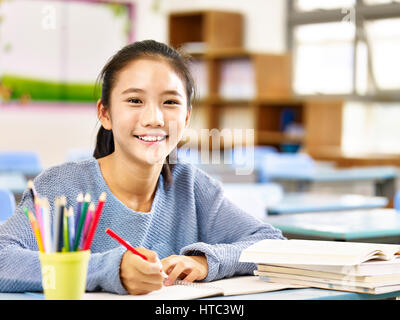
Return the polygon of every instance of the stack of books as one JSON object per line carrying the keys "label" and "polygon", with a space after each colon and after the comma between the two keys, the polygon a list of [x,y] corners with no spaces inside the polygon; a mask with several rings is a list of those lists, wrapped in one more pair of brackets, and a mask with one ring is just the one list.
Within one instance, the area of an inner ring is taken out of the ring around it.
{"label": "stack of books", "polygon": [[345,291],[374,294],[381,294],[400,290],[400,245],[367,243],[306,240],[280,240],[266,239],[254,244],[243,251],[239,260],[241,262],[251,262],[257,264],[257,268],[254,272],[261,280],[276,283]]}

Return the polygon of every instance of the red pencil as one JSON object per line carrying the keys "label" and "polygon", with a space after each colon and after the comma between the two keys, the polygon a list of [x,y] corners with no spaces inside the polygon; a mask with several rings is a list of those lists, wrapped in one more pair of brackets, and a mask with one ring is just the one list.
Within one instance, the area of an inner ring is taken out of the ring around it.
{"label": "red pencil", "polygon": [[112,230],[108,228],[105,231],[106,233],[116,240],[130,251],[135,254],[139,256],[143,259],[147,261],[148,260],[146,256],[143,255],[139,252],[126,241],[123,239]]}
{"label": "red pencil", "polygon": [[104,204],[106,200],[106,193],[104,192],[100,195],[99,200],[96,209],[93,215],[92,221],[88,232],[87,237],[82,249],[86,250],[90,249],[91,244],[97,227]]}
{"label": "red pencil", "polygon": [[[116,240],[134,254],[137,255],[143,259],[147,261],[148,261],[147,257],[142,254],[139,252],[126,241],[123,239],[113,231],[111,229],[107,228],[105,231],[106,233]],[[157,258],[157,262],[160,267],[160,271],[162,275],[164,278],[168,278],[168,276],[162,269],[162,265],[158,257]]]}

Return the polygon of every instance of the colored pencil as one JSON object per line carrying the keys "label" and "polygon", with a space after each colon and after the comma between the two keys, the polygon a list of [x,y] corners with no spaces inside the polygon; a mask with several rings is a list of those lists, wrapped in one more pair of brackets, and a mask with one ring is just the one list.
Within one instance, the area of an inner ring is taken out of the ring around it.
{"label": "colored pencil", "polygon": [[[147,261],[148,261],[147,257],[143,255],[139,252],[127,241],[126,241],[118,235],[112,230],[108,228],[105,231],[106,233],[116,240],[131,252],[136,255]],[[168,278],[168,275],[163,271],[161,262],[160,261],[158,257],[157,258],[157,262],[160,267],[160,271],[162,275],[164,278]]]}
{"label": "colored pencil", "polygon": [[78,249],[78,245],[80,244],[81,237],[83,229],[84,223],[86,216],[89,204],[91,200],[90,194],[86,193],[84,199],[84,201],[82,205],[82,213],[81,213],[78,225],[76,232],[74,243],[73,251],[75,251]]}
{"label": "colored pencil", "polygon": [[42,243],[44,244],[44,240],[43,235],[44,235],[43,224],[42,216],[39,198],[34,186],[34,184],[32,180],[29,180],[28,183],[28,187],[30,191],[34,205],[34,211],[35,215],[39,228],[42,239]]}
{"label": "colored pencil", "polygon": [[41,207],[41,203],[40,198],[36,197],[35,196],[34,203],[34,207],[36,215],[36,218],[40,232],[42,238],[42,242],[45,246],[44,241],[44,230],[42,212]]}
{"label": "colored pencil", "polygon": [[44,240],[44,248],[46,253],[48,253],[52,252],[51,238],[51,234],[50,232],[51,228],[49,210],[49,206],[48,199],[44,197],[41,201],[41,210],[43,221],[43,229],[44,235],[43,233],[42,237]]}
{"label": "colored pencil", "polygon": [[83,199],[84,197],[82,193],[79,193],[76,200],[77,200],[76,212],[76,216],[74,220],[75,220],[75,232],[78,228],[78,225],[79,223],[82,210],[82,205]]}
{"label": "colored pencil", "polygon": [[63,227],[63,209],[64,205],[62,197],[57,197],[55,201],[54,223],[53,224],[53,252],[60,252],[62,248],[62,244],[61,244],[63,240],[62,235]]}
{"label": "colored pencil", "polygon": [[88,232],[91,222],[92,222],[95,208],[95,206],[93,202],[91,202],[89,206],[85,221],[84,225],[83,232],[80,243],[79,247],[82,248],[83,248],[83,246],[87,237]]}
{"label": "colored pencil", "polygon": [[69,225],[68,214],[69,210],[65,207],[64,206],[63,217],[63,249],[65,252],[69,252],[70,251],[69,242]]}
{"label": "colored pencil", "polygon": [[75,225],[73,208],[71,205],[69,208],[68,216],[69,234],[69,245],[70,251],[73,251],[73,247],[75,234]]}
{"label": "colored pencil", "polygon": [[24,207],[24,211],[28,211],[26,212],[29,218],[30,223],[36,239],[38,246],[40,252],[44,252],[44,250],[41,238],[39,227],[35,217],[33,213],[27,209],[25,208]]}
{"label": "colored pencil", "polygon": [[87,250],[90,249],[97,227],[106,199],[106,194],[104,191],[100,196],[98,200],[96,209],[93,216],[92,222],[90,226],[86,240],[83,246],[83,250]]}
{"label": "colored pencil", "polygon": [[127,241],[126,241],[117,234],[114,231],[109,228],[108,227],[105,231],[106,233],[117,241],[127,249],[133,253],[133,254],[137,255],[143,259],[147,261],[148,261],[148,258],[139,252]]}

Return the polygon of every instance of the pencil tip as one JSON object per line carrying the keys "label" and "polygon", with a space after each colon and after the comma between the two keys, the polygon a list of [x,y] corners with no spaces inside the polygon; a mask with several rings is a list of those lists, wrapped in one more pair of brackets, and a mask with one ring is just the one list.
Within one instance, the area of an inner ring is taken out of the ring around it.
{"label": "pencil tip", "polygon": [[106,199],[106,192],[102,192],[99,198],[100,201],[105,201]]}
{"label": "pencil tip", "polygon": [[28,183],[28,188],[33,189],[33,185],[34,187],[33,182],[32,180],[28,180],[27,185]]}
{"label": "pencil tip", "polygon": [[91,201],[91,197],[89,193],[86,193],[84,199],[85,202],[90,202]]}
{"label": "pencil tip", "polygon": [[77,201],[80,202],[84,201],[83,200],[83,193],[79,193],[77,197]]}

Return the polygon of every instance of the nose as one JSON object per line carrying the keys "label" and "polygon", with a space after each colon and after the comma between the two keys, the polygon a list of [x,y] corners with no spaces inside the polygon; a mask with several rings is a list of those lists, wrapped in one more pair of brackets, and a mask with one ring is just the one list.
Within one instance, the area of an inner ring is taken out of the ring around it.
{"label": "nose", "polygon": [[164,125],[164,116],[162,110],[155,104],[149,104],[144,107],[141,117],[141,125],[144,127],[163,127]]}

